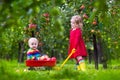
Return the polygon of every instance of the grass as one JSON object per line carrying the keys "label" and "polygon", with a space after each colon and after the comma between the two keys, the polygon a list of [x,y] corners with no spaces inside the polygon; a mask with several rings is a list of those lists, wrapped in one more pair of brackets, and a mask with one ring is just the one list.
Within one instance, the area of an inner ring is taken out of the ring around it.
{"label": "grass", "polygon": [[[108,65],[108,69],[103,69],[101,64],[100,66],[99,64],[99,70],[94,69],[94,64],[87,64],[87,71],[85,72],[75,70],[75,67],[74,62],[70,61],[66,63],[64,67],[60,70],[53,70],[55,69],[49,70],[37,70],[29,71],[27,67],[26,68],[25,63],[18,63],[15,61],[10,61],[0,60],[0,80],[10,80],[8,79],[13,80],[114,80],[112,79],[117,80],[119,80],[120,78],[119,73],[120,75],[120,66],[118,62],[113,61],[113,65],[112,63]],[[60,66],[60,64],[55,65],[58,66]]]}

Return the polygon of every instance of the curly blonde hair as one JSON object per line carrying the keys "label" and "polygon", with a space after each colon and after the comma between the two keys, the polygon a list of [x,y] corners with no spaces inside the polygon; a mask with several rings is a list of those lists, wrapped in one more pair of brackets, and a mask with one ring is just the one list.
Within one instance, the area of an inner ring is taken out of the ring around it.
{"label": "curly blonde hair", "polygon": [[82,29],[80,30],[83,30],[83,24],[82,17],[79,15],[74,15],[73,17],[72,15],[71,21],[74,21],[77,25],[78,23],[78,27]]}

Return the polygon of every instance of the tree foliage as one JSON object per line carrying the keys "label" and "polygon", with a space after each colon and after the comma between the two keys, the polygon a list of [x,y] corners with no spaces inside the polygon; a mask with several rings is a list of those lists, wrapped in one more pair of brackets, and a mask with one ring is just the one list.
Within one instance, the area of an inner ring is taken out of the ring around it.
{"label": "tree foliage", "polygon": [[[18,42],[20,41],[24,41],[26,45],[25,46],[26,50],[25,49],[25,53],[28,47],[27,42],[28,38],[32,36],[31,30],[32,31],[34,31],[35,37],[39,38],[40,43],[39,44],[42,49],[42,52],[51,55],[51,53],[59,54],[63,54],[63,55],[67,54],[68,47],[68,43],[70,24],[70,19],[72,15],[78,14],[82,16],[83,17],[84,25],[84,34],[83,32],[84,39],[86,43],[91,42],[90,38],[92,34],[96,34],[98,38],[102,38],[103,44],[107,46],[103,46],[105,50],[103,51],[109,51],[104,53],[111,54],[112,58],[117,58],[120,56],[119,54],[119,50],[120,44],[119,46],[120,40],[119,42],[120,36],[120,27],[119,29],[120,23],[119,24],[120,19],[117,17],[120,17],[120,12],[119,5],[120,1],[116,0],[43,0],[45,1],[39,0],[4,0],[0,2],[0,10],[1,14],[0,19],[0,50],[1,58],[3,58],[9,55],[13,57],[17,55],[18,51]],[[37,28],[32,30],[29,27],[29,23],[33,23],[37,25]]]}

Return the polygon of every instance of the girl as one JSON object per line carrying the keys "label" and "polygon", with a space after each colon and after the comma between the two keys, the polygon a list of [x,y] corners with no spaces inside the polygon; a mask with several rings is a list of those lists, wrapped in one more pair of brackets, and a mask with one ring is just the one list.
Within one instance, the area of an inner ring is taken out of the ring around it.
{"label": "girl", "polygon": [[86,70],[85,65],[85,63],[83,57],[86,57],[87,55],[87,53],[84,41],[82,37],[82,30],[83,24],[81,16],[77,15],[76,15],[72,17],[71,20],[71,27],[70,34],[69,43],[69,47],[68,56],[70,54],[73,49],[75,49],[75,54],[74,52],[70,58],[74,58],[76,60],[77,66],[77,70],[80,70],[85,71]]}

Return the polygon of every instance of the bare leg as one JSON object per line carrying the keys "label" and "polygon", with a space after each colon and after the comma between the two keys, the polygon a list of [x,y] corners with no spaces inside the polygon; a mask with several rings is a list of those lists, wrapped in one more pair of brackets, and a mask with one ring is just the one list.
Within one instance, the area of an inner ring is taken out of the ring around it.
{"label": "bare leg", "polygon": [[77,60],[79,61],[83,59],[82,56],[77,56]]}
{"label": "bare leg", "polygon": [[82,56],[77,56],[76,59],[77,65],[81,59],[82,60],[83,60]]}

